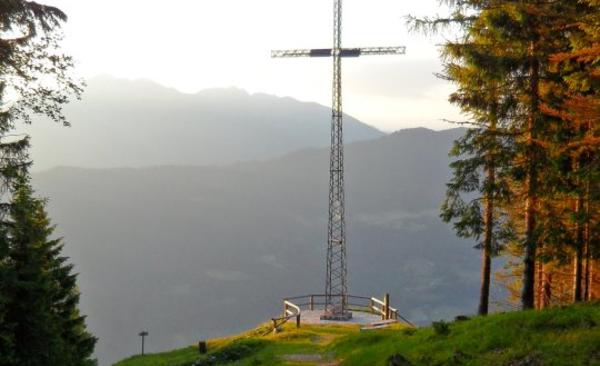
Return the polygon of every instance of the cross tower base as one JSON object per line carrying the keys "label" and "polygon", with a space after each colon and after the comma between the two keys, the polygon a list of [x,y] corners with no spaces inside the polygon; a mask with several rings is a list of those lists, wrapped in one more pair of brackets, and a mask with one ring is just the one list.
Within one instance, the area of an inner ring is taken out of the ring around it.
{"label": "cross tower base", "polygon": [[320,316],[320,320],[341,321],[347,321],[351,319],[352,319],[352,312],[345,310],[341,311],[339,311],[343,309],[337,309],[333,308],[335,309],[329,309],[325,310],[323,314]]}

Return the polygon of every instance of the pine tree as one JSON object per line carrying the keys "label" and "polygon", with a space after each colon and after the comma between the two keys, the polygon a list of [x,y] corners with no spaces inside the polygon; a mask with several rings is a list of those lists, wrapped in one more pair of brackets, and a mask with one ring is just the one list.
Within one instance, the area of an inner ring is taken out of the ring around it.
{"label": "pine tree", "polygon": [[0,365],[10,365],[14,364],[13,353],[13,335],[10,327],[7,322],[6,318],[8,297],[6,296],[10,287],[10,274],[8,262],[9,252],[9,247],[8,234],[5,225],[0,225],[0,308]]}
{"label": "pine tree", "polygon": [[502,183],[504,179],[497,166],[499,162],[496,146],[501,139],[494,135],[495,130],[492,123],[491,128],[483,127],[470,129],[464,137],[456,141],[450,156],[461,158],[451,163],[453,177],[447,185],[446,197],[442,205],[441,214],[444,221],[454,223],[454,228],[459,237],[475,238],[478,242],[475,247],[482,250],[481,284],[478,314],[485,315],[489,313],[489,306],[492,266],[491,259],[500,252],[506,242],[512,238],[513,232],[506,215],[502,209],[502,205],[509,197],[509,192],[505,190]]}
{"label": "pine tree", "polygon": [[7,227],[8,248],[8,268],[10,276],[5,307],[5,317],[4,322],[10,331],[12,346],[12,362],[7,365],[32,366],[81,366],[94,364],[90,359],[96,340],[86,331],[84,319],[78,312],[79,295],[76,285],[76,275],[72,273],[73,268],[61,254],[62,244],[60,239],[50,239],[54,231],[45,211],[45,202],[33,196],[33,192],[27,178],[19,178],[14,187],[14,194],[10,208],[10,223]]}
{"label": "pine tree", "polygon": [[31,122],[31,114],[41,114],[57,122],[68,124],[62,112],[62,106],[69,101],[69,97],[73,95],[77,96],[82,92],[81,83],[73,78],[70,73],[73,67],[72,57],[63,54],[60,50],[60,43],[63,37],[59,30],[68,17],[58,8],[24,0],[3,0],[0,4],[0,73],[3,86],[9,88],[19,96],[13,101],[10,113],[10,122],[21,120],[26,123]]}
{"label": "pine tree", "polygon": [[569,218],[574,228],[573,243],[574,251],[573,300],[578,301],[590,299],[593,276],[590,271],[598,251],[597,230],[598,226],[596,213],[600,194],[600,71],[600,6],[600,2],[596,0],[580,1],[577,11],[579,15],[569,26],[568,36],[571,46],[570,50],[550,56],[551,65],[560,76],[561,95],[557,102],[543,105],[543,109],[548,114],[559,118],[563,122],[557,129],[561,130],[559,145],[555,152],[558,159],[571,162],[566,174],[564,195],[573,200],[574,204]]}
{"label": "pine tree", "polygon": [[[1,0],[0,5],[0,365],[19,364],[15,351],[15,322],[9,324],[9,316],[16,313],[9,314],[9,304],[14,304],[14,294],[10,291],[19,288],[18,278],[11,263],[14,248],[9,240],[12,222],[9,218],[12,205],[12,189],[18,177],[25,175],[31,163],[28,156],[29,140],[27,136],[13,134],[18,122],[30,123],[32,114],[43,115],[56,122],[68,125],[62,111],[62,106],[69,101],[70,96],[78,97],[82,91],[82,83],[74,79],[70,74],[73,64],[72,59],[60,52],[59,46],[62,36],[59,29],[66,20],[66,15],[57,8],[43,5],[33,1],[17,0]],[[39,283],[40,289],[44,288],[44,283]]]}
{"label": "pine tree", "polygon": [[[545,239],[561,237],[554,232],[556,221],[550,213],[554,208],[551,203],[557,188],[547,183],[557,180],[560,173],[558,169],[548,169],[555,165],[551,152],[557,131],[553,129],[561,119],[543,112],[543,105],[561,98],[557,90],[552,88],[560,78],[559,74],[553,71],[549,60],[551,55],[570,50],[567,28],[583,14],[579,2],[575,0],[557,1],[534,0],[524,1],[467,1],[446,1],[453,10],[451,18],[413,21],[413,25],[432,29],[451,24],[458,24],[463,36],[457,42],[448,42],[444,47],[444,52],[452,56],[454,69],[472,68],[471,77],[450,74],[450,79],[459,84],[459,90],[469,90],[471,95],[459,103],[464,112],[471,114],[477,111],[476,121],[480,121],[496,102],[500,112],[498,120],[505,136],[512,136],[509,146],[505,146],[512,155],[510,189],[514,204],[510,211],[510,217],[520,234],[520,245],[523,253],[522,286],[521,302],[524,309],[533,308],[535,303],[536,281],[539,289],[540,281],[536,279],[536,270],[540,274],[547,253],[555,253],[554,248],[543,248],[543,243],[561,245],[557,241],[545,243]],[[494,119],[488,115],[487,124],[493,123]],[[481,96],[477,98],[476,91],[481,89]],[[489,93],[493,90],[498,90],[495,95]]]}
{"label": "pine tree", "polygon": [[474,238],[479,241],[476,247],[482,249],[482,264],[480,297],[478,314],[484,315],[488,313],[491,281],[491,257],[499,253],[503,246],[514,237],[514,231],[504,206],[510,201],[512,192],[508,189],[513,157],[514,136],[510,118],[515,101],[505,86],[505,77],[508,70],[502,58],[496,56],[495,46],[485,34],[488,27],[483,18],[473,13],[468,14],[460,5],[449,19],[420,20],[411,19],[413,26],[418,29],[429,31],[454,23],[461,27],[462,34],[458,40],[446,43],[443,48],[444,72],[441,76],[457,85],[457,91],[451,94],[449,101],[459,106],[464,113],[469,116],[469,121],[464,123],[471,126],[464,136],[456,141],[450,155],[456,159],[450,165],[454,174],[447,186],[446,196],[440,214],[446,223],[452,221],[458,236]]}
{"label": "pine tree", "polygon": [[[447,186],[446,196],[441,209],[441,216],[446,223],[452,221],[458,236],[472,238],[478,241],[476,247],[482,250],[481,286],[478,313],[484,315],[488,314],[492,271],[491,259],[500,252],[504,245],[513,238],[514,232],[503,207],[510,199],[511,194],[507,188],[509,176],[507,168],[511,160],[511,136],[505,132],[501,125],[502,105],[496,97],[498,90],[497,85],[492,78],[487,80],[487,88],[480,72],[475,73],[476,67],[465,63],[460,64],[447,61],[445,77],[460,85],[457,92],[453,93],[449,99],[454,103],[460,105],[464,112],[468,112],[471,118],[471,127],[462,138],[456,140],[450,155],[457,159],[450,164],[453,176]],[[445,51],[449,60],[453,60],[453,51],[457,49],[454,44]],[[466,79],[470,79],[471,83],[465,83]]]}
{"label": "pine tree", "polygon": [[27,153],[29,142],[27,136],[17,136],[12,133],[18,122],[30,123],[32,114],[42,115],[56,122],[68,125],[62,110],[64,104],[68,102],[71,96],[79,97],[82,91],[82,82],[75,79],[70,74],[73,67],[73,61],[71,57],[61,53],[59,46],[62,39],[60,28],[67,18],[65,14],[56,7],[46,6],[33,1],[17,0],[1,0],[0,5],[0,204],[5,214],[7,207],[7,191],[11,186],[10,181],[23,172],[29,164]]}

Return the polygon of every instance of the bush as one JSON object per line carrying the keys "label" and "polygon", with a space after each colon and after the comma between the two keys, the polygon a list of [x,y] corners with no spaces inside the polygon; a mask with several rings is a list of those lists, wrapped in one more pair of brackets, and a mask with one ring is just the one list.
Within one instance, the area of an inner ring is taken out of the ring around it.
{"label": "bush", "polygon": [[441,321],[431,323],[434,331],[434,334],[440,336],[445,336],[449,334],[450,332],[450,328],[448,323],[442,320],[439,320]]}
{"label": "bush", "polygon": [[265,341],[254,339],[243,339],[234,342],[227,346],[211,354],[208,357],[198,360],[191,365],[196,366],[209,366],[233,363],[241,360],[252,355],[262,348],[266,343]]}
{"label": "bush", "polygon": [[411,336],[415,334],[417,331],[417,329],[415,328],[404,328],[402,331],[403,334],[407,336]]}
{"label": "bush", "polygon": [[407,359],[402,355],[398,353],[396,353],[388,358],[388,365],[391,366],[413,366],[413,364]]}

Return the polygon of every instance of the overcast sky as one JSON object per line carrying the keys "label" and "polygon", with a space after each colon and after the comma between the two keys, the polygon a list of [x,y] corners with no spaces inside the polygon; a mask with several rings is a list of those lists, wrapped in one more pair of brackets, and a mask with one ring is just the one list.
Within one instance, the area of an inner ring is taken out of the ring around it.
{"label": "overcast sky", "polygon": [[[102,74],[132,79],[145,78],[185,92],[196,92],[206,88],[235,86],[253,92],[263,92],[331,105],[331,59],[270,59],[270,49],[332,47],[332,0],[102,0],[44,0],[48,4],[58,6],[69,15],[64,48],[77,59],[79,74],[87,78]],[[440,119],[459,119],[457,110],[446,101],[452,86],[435,78],[432,73],[440,71],[436,44],[441,40],[407,33],[404,15],[432,15],[445,13],[436,0],[344,0],[344,47],[407,45],[407,56],[374,56],[344,60],[344,109],[348,113],[383,130],[390,131],[406,127],[421,126],[437,129],[451,127]]]}

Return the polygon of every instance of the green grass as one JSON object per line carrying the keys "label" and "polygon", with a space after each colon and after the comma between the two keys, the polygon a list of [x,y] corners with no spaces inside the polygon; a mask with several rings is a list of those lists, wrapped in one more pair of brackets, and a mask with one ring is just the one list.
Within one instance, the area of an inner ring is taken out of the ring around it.
{"label": "green grass", "polygon": [[561,365],[569,366],[584,365],[600,365],[600,302],[563,308],[555,308],[540,312],[531,311],[510,313],[474,318],[461,322],[450,323],[447,335],[430,328],[411,330],[398,326],[389,329],[361,332],[357,326],[304,326],[299,330],[288,324],[280,334],[261,337],[259,329],[234,337],[209,341],[209,356],[199,356],[195,346],[171,352],[132,358],[119,362],[114,366],[189,366],[196,362],[200,365],[315,365],[320,362],[300,362],[297,355],[320,355],[322,361],[347,366],[366,365],[370,366],[387,365],[388,358],[398,352],[415,365],[504,365],[508,366]]}

